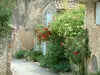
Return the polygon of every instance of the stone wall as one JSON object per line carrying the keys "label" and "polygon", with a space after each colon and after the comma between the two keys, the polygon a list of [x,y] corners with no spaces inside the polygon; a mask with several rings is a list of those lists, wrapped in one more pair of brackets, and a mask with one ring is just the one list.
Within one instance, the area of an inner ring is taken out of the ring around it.
{"label": "stone wall", "polygon": [[[35,34],[35,29],[36,25],[41,24],[44,22],[45,13],[46,11],[44,10],[47,10],[47,13],[49,10],[48,8],[48,11],[47,8],[51,6],[51,8],[53,8],[54,9],[52,5],[50,5],[51,1],[52,0],[17,0],[17,6],[13,13],[13,25],[17,26],[18,28],[21,27],[19,28],[23,27],[28,30],[32,31],[33,35]],[[36,43],[35,41],[34,41],[36,45],[37,40]],[[36,38],[33,39],[36,40]]]}
{"label": "stone wall", "polygon": [[53,1],[51,1],[42,11],[42,24],[46,25],[45,24],[45,20],[46,21],[47,14],[52,14],[53,16],[56,12],[57,11]]}
{"label": "stone wall", "polygon": [[20,36],[20,44],[21,50],[31,50],[34,46],[34,37],[31,31],[25,31],[25,29],[21,29],[19,34]]}
{"label": "stone wall", "polygon": [[6,39],[4,39],[0,38],[0,75],[8,75],[6,74],[7,68],[7,48]]}
{"label": "stone wall", "polygon": [[49,0],[17,0],[17,6],[13,13],[13,25],[20,26],[22,26],[26,28],[27,29],[33,29],[31,30],[35,29],[36,25],[41,23],[41,12],[43,8],[47,5],[49,5],[47,4],[51,1]]}
{"label": "stone wall", "polygon": [[[91,56],[91,58],[89,58],[88,63],[88,70],[91,71],[95,71],[95,68],[97,70],[98,69],[99,71],[100,67],[100,26],[98,25],[96,25],[96,13],[94,12],[96,12],[95,8],[96,10],[95,6],[96,8],[95,3],[90,3],[92,2],[86,4],[86,15],[85,24],[86,22],[85,27],[88,29],[89,33],[89,46],[92,53]],[[97,58],[92,58],[92,56],[95,56]],[[97,60],[97,64],[96,62]]]}

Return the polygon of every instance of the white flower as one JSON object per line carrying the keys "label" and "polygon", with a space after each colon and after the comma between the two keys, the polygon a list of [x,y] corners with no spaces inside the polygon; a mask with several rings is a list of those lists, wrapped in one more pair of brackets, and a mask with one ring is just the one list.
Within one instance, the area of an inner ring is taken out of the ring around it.
{"label": "white flower", "polygon": [[67,33],[67,30],[64,34],[65,37]]}
{"label": "white flower", "polygon": [[76,33],[72,33],[75,34],[76,36]]}
{"label": "white flower", "polygon": [[83,28],[83,26],[80,27]]}
{"label": "white flower", "polygon": [[65,24],[65,26],[68,26],[70,24]]}
{"label": "white flower", "polygon": [[80,28],[78,25],[77,28]]}
{"label": "white flower", "polygon": [[72,17],[75,19],[77,17]]}

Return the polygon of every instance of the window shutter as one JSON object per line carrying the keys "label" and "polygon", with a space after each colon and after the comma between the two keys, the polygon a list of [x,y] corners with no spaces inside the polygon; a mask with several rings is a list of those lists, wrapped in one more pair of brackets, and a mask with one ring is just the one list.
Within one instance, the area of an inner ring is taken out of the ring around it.
{"label": "window shutter", "polygon": [[47,17],[46,26],[48,26],[48,24],[52,22],[52,14],[47,14]]}
{"label": "window shutter", "polygon": [[97,2],[96,5],[96,24],[99,25],[100,25],[100,2]]}

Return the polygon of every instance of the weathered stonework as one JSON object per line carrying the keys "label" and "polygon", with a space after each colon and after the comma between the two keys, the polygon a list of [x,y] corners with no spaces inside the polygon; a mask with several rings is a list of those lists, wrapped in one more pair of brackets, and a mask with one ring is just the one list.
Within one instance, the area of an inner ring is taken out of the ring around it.
{"label": "weathered stonework", "polygon": [[7,47],[6,40],[1,38],[0,38],[0,75],[8,75],[6,74],[7,68]]}
{"label": "weathered stonework", "polygon": [[[88,70],[90,71],[94,71],[93,67],[92,56],[95,55],[97,59],[98,64],[97,62],[98,68],[99,71],[100,67],[100,26],[95,24],[97,23],[95,22],[96,18],[95,15],[96,17],[96,13],[94,12],[96,12],[95,8],[96,10],[95,6],[96,8],[95,3],[91,2],[89,3],[87,3],[86,6],[86,16],[85,21],[86,25],[85,23],[87,30],[88,28],[89,34],[88,33],[89,37],[89,45],[91,52],[92,52],[91,57],[88,61]],[[95,62],[95,64],[96,64],[96,63]]]}
{"label": "weathered stonework", "polygon": [[[32,31],[33,35],[35,35],[35,29],[38,24],[44,24],[45,26],[45,22],[46,20],[47,14],[50,14],[48,13],[52,14],[57,11],[56,10],[54,7],[53,1],[52,3],[51,0],[17,0],[17,6],[13,13],[13,25],[14,25],[19,28],[20,26],[20,28],[23,27],[27,30],[28,30]],[[34,43],[35,41],[34,45],[36,48],[37,44],[37,39],[34,37]],[[21,29],[17,30],[20,31],[20,30]]]}
{"label": "weathered stonework", "polygon": [[35,29],[36,25],[42,23],[41,19],[41,15],[42,9],[44,9],[46,5],[51,1],[49,0],[17,0],[17,6],[15,10],[14,9],[13,18],[13,24],[17,26],[21,26],[26,28],[27,29],[31,29],[29,30],[33,29],[31,30]]}
{"label": "weathered stonework", "polygon": [[54,15],[55,14],[57,10],[55,6],[53,1],[52,1],[42,10],[41,14],[42,12],[42,24],[46,25],[46,23],[45,23],[47,18],[47,14],[51,14]]}

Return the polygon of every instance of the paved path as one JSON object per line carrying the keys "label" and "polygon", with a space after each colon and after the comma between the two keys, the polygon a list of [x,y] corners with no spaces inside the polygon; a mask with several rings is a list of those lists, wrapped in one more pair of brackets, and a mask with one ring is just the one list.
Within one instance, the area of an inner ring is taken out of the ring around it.
{"label": "paved path", "polygon": [[12,68],[13,75],[57,75],[59,74],[55,74],[46,69],[43,68],[38,65],[37,63],[29,62],[21,60],[13,60],[11,66],[11,70]]}

